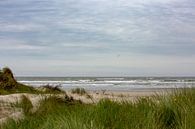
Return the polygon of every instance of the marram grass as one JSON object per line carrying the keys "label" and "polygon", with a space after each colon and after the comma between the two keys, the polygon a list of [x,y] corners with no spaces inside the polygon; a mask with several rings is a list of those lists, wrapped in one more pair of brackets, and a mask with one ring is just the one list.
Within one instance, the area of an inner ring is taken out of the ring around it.
{"label": "marram grass", "polygon": [[[195,89],[185,89],[181,90],[177,90],[171,95],[147,97],[145,98],[138,98],[136,102],[130,102],[126,101],[120,102],[114,102],[107,99],[102,100],[96,104],[84,104],[80,102],[72,100],[70,103],[68,98],[60,99],[56,97],[51,97],[46,99],[42,101],[40,106],[38,110],[34,113],[24,113],[26,114],[25,118],[21,120],[16,122],[12,120],[8,121],[5,125],[2,126],[3,129],[63,129],[195,129]],[[25,102],[29,103],[25,106],[27,112],[30,106],[29,101],[27,101],[24,97],[23,106]]]}

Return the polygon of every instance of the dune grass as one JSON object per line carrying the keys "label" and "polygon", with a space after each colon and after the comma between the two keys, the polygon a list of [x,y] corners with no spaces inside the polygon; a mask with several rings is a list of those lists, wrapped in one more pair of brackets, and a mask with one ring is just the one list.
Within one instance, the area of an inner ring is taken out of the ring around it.
{"label": "dune grass", "polygon": [[61,90],[61,86],[60,85],[54,86],[48,84],[43,86],[42,86],[37,89],[37,91],[41,92],[39,93],[48,94],[58,94],[62,93],[62,94],[66,92],[62,89]]}
{"label": "dune grass", "polygon": [[87,93],[87,91],[83,88],[73,88],[75,89],[71,89],[71,93],[76,94],[82,95],[86,95]]}
{"label": "dune grass", "polygon": [[[24,119],[17,122],[11,120],[6,124],[1,127],[4,129],[27,129],[25,128],[32,129],[195,129],[195,89],[184,89],[182,90],[178,90],[174,93],[170,95],[149,97],[143,98],[139,98],[134,102],[122,101],[124,102],[114,102],[107,99],[102,100],[96,104],[84,104],[69,97],[60,98],[52,96],[42,101],[40,107],[36,112],[31,114],[27,113]],[[26,104],[29,105],[25,107],[27,112],[31,104]],[[30,103],[25,100],[24,102]]]}

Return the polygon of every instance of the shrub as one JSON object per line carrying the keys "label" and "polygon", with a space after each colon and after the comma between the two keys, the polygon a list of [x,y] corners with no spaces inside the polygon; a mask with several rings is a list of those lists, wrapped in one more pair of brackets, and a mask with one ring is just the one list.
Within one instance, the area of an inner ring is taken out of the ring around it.
{"label": "shrub", "polygon": [[[2,94],[7,93],[5,94],[11,93],[22,92],[26,92],[35,93],[36,90],[32,87],[28,86],[18,83],[14,77],[12,72],[11,69],[10,69],[6,67],[7,68],[2,68],[4,69],[0,70],[0,94]],[[4,92],[5,90],[7,92]],[[2,90],[3,92],[1,92]]]}
{"label": "shrub", "polygon": [[3,67],[3,71],[2,69],[4,75],[11,79],[15,80],[13,74],[13,73],[10,68],[6,67],[4,69]]}

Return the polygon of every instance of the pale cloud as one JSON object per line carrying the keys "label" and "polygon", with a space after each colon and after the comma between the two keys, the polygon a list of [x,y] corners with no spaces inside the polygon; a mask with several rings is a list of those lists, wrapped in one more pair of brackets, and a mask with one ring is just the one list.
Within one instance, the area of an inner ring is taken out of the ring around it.
{"label": "pale cloud", "polygon": [[46,26],[45,28],[43,25],[31,23],[22,23],[18,24],[8,23],[2,23],[1,25],[0,23],[1,28],[0,32],[17,32],[15,33],[20,32],[31,32],[43,30],[43,29],[46,30]]}
{"label": "pale cloud", "polygon": [[42,48],[37,46],[28,45],[24,44],[20,44],[16,45],[14,43],[14,47],[9,45],[6,45],[2,47],[0,47],[0,50],[6,50],[4,51],[11,50],[22,50],[20,51],[25,50],[23,51],[30,50],[42,50]]}
{"label": "pale cloud", "polygon": [[1,51],[14,50],[26,51],[27,50],[41,50],[45,47],[42,46],[39,46],[31,44],[26,43],[25,41],[10,39],[0,39],[0,49]]}
{"label": "pale cloud", "polygon": [[[18,75],[24,74],[28,74],[28,69],[32,69],[29,73],[33,72],[34,75],[37,71],[41,75],[49,74],[52,75],[56,72],[66,75],[70,74],[75,75],[84,73],[87,75],[92,75],[104,73],[108,75],[152,75],[167,75],[171,74],[180,75],[189,73],[191,76],[194,72],[195,40],[195,10],[194,6],[195,2],[191,0],[104,0],[41,0],[37,1],[31,0],[5,0],[0,2],[0,53],[1,65],[8,65],[16,69]],[[21,63],[28,67],[22,70]],[[20,61],[11,62],[14,59],[19,59]],[[177,72],[181,70],[181,73]],[[55,70],[50,70],[54,68]]]}

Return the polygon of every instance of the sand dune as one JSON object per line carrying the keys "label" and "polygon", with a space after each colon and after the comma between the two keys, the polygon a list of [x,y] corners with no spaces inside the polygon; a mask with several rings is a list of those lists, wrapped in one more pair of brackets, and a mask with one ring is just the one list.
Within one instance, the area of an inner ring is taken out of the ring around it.
{"label": "sand dune", "polygon": [[[136,100],[137,97],[145,97],[152,96],[156,94],[160,95],[168,93],[169,92],[159,91],[138,91],[120,92],[114,91],[116,92],[110,91],[90,91],[92,92],[88,92],[88,94],[84,95],[72,94],[71,92],[67,92],[65,93],[69,96],[71,96],[76,100],[80,100],[85,103],[96,103],[102,99],[107,98],[114,101],[132,101]],[[21,93],[19,94],[1,95],[0,96],[0,123],[1,123],[5,122],[8,118],[12,118],[16,120],[19,119],[23,118],[23,113],[22,109],[16,108],[14,108],[10,105],[16,103],[20,103],[23,95],[29,98],[33,106],[33,107],[32,111],[36,111],[37,107],[38,109],[39,104],[43,99],[49,97],[47,96],[51,96],[51,94],[40,94],[42,95],[34,94]],[[62,97],[65,95],[63,94],[56,94],[56,96]]]}

